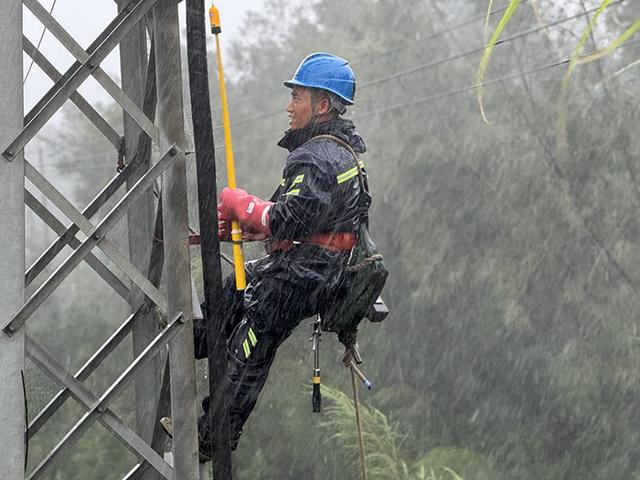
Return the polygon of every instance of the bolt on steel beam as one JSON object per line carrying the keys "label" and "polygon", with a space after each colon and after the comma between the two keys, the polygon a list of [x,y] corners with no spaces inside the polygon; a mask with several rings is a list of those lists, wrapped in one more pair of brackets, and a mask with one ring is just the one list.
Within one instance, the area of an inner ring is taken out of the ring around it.
{"label": "bolt on steel beam", "polygon": [[2,329],[7,335],[11,336],[19,330],[30,316],[37,308],[90,252],[104,236],[126,212],[126,211],[159,176],[166,169],[170,166],[177,157],[183,156],[181,151],[173,144],[162,157],[112,209],[95,228],[81,246],[71,254],[30,298],[25,304]]}

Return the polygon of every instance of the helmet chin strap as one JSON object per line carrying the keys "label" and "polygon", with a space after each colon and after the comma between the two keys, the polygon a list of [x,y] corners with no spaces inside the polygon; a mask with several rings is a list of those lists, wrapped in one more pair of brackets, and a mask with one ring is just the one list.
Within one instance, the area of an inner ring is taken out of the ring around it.
{"label": "helmet chin strap", "polygon": [[312,108],[313,112],[312,116],[307,124],[303,127],[301,128],[305,128],[311,125],[315,125],[319,123],[319,119],[321,115],[323,115],[324,114],[317,113],[316,109],[317,103],[313,104],[312,103]]}
{"label": "helmet chin strap", "polygon": [[305,126],[301,128],[305,128],[311,125],[315,125],[319,123],[318,120],[320,116],[321,115],[315,112],[315,106],[314,108],[314,112],[311,118]]}
{"label": "helmet chin strap", "polygon": [[[314,110],[316,110],[315,106],[313,106],[314,113],[313,113],[312,117],[306,126],[313,125],[320,123],[319,120],[319,119],[323,114],[318,113]],[[331,111],[330,109],[329,111],[325,113],[330,113]]]}

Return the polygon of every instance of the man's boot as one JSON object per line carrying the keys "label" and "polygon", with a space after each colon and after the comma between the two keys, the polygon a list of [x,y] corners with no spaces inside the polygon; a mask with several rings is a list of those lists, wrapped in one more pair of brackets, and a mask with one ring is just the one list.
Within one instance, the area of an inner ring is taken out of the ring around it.
{"label": "man's boot", "polygon": [[[211,442],[205,432],[201,433],[201,429],[199,427],[198,431],[199,459],[200,463],[205,463],[211,460]],[[173,439],[173,430],[172,421],[170,417],[163,417],[160,421],[162,427],[169,437]]]}

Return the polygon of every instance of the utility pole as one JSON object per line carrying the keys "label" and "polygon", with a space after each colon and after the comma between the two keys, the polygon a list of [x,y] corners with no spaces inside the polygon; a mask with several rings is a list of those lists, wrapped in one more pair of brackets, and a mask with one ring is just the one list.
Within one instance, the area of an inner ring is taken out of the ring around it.
{"label": "utility pole", "polygon": [[[25,239],[24,210],[24,170],[23,155],[18,155],[11,162],[0,155],[0,246],[0,324],[5,324],[24,303]],[[23,392],[22,373],[24,369],[24,328],[10,337],[0,331],[0,423],[2,430],[0,437],[0,471],[3,480],[23,480],[25,473],[25,400]],[[3,47],[3,52],[0,56],[0,102],[4,112],[0,117],[0,148],[4,149],[23,128],[22,37],[22,0],[5,0],[0,3],[0,43]]]}
{"label": "utility pole", "polygon": [[[164,218],[165,273],[167,297],[167,313],[170,318],[182,310],[187,321],[180,332],[169,343],[173,432],[174,479],[183,480],[199,480],[195,375],[190,264],[188,240],[188,221],[184,125],[181,62],[181,50],[177,0],[159,0],[153,9],[158,101],[158,124],[165,141],[177,145],[182,151],[163,176],[162,195]],[[170,145],[161,145],[161,150],[165,149]]]}

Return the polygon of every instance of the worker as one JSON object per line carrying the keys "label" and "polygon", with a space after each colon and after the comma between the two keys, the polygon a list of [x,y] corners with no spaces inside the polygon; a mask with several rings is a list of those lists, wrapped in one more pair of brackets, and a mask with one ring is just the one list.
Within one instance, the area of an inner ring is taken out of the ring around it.
{"label": "worker", "polygon": [[[355,90],[355,76],[347,61],[329,53],[314,53],[303,60],[291,80],[283,83],[292,91],[286,110],[290,127],[277,145],[288,151],[280,185],[268,202],[239,189],[223,188],[218,207],[219,237],[229,241],[231,220],[238,220],[246,239],[264,239],[268,255],[245,264],[247,286],[244,292],[235,292],[233,275],[225,281],[225,319],[228,353],[226,378],[229,390],[231,448],[236,449],[243,426],[254,407],[265,383],[277,349],[302,320],[322,311],[341,278],[350,253],[356,242],[356,235],[362,215],[361,206],[362,183],[358,179],[357,162],[346,143],[357,154],[365,153],[365,144],[350,120],[342,118],[348,105],[353,105]],[[198,421],[201,460],[208,460],[211,446],[208,400],[203,401],[204,414]],[[194,327],[197,357],[206,357],[206,326],[201,322]],[[355,342],[355,332],[340,332],[342,343]]]}

